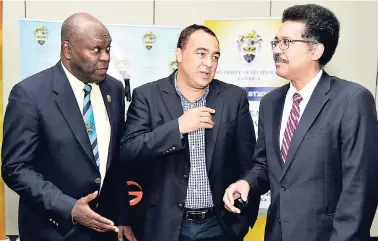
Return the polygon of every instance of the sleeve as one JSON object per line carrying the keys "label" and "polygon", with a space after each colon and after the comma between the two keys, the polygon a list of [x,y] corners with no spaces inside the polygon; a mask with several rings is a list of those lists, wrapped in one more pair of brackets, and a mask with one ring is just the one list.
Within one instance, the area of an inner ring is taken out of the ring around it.
{"label": "sleeve", "polygon": [[125,132],[121,142],[121,153],[123,161],[129,161],[133,160],[144,161],[149,160],[151,161],[156,159],[150,157],[160,156],[172,153],[184,149],[184,139],[181,139],[179,130],[178,119],[172,120],[161,125],[154,129],[153,130],[151,120],[153,117],[151,114],[150,108],[152,108],[141,93],[136,89],[134,89],[132,97],[132,101],[129,107],[125,127]]}
{"label": "sleeve", "polygon": [[76,202],[75,199],[63,193],[51,182],[44,180],[43,175],[37,172],[33,166],[34,159],[37,154],[39,146],[39,142],[40,128],[38,111],[34,101],[31,97],[20,85],[16,85],[12,90],[9,97],[9,102],[5,112],[4,123],[4,132],[2,148],[2,176],[7,186],[18,194],[22,198],[45,211],[63,226],[65,221],[66,225],[72,224],[70,218],[71,211]]}
{"label": "sleeve", "polygon": [[330,241],[365,240],[369,239],[370,228],[377,206],[377,187],[378,180],[376,172],[378,169],[378,156],[376,152],[378,142],[377,135],[377,116],[374,98],[367,89],[359,89],[352,97],[346,107],[342,120],[341,127],[341,131],[342,185],[342,190],[333,220],[333,232]]}

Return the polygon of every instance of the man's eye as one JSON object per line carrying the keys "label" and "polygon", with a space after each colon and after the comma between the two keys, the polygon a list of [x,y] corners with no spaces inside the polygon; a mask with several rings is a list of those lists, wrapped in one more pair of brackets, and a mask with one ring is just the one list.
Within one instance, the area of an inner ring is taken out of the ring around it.
{"label": "man's eye", "polygon": [[99,51],[99,48],[97,47],[96,47],[92,50],[96,53],[100,52]]}

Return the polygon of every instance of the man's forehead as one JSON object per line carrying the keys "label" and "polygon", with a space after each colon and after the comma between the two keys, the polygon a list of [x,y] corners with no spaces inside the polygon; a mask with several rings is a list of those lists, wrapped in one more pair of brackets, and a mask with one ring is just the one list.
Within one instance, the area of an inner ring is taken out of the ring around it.
{"label": "man's forehead", "polygon": [[109,33],[100,33],[96,32],[92,34],[86,34],[88,35],[84,38],[86,39],[90,42],[94,44],[98,44],[102,43],[104,44],[109,43],[113,40],[112,39]]}
{"label": "man's forehead", "polygon": [[210,52],[219,52],[219,46],[218,41],[214,40],[215,41],[209,41],[209,39],[199,38],[192,39],[191,41],[189,38],[188,45],[190,45],[192,49],[199,49],[206,50]]}
{"label": "man's forehead", "polygon": [[277,33],[276,37],[280,39],[285,38],[296,38],[301,37],[304,31],[305,24],[300,22],[288,21],[287,21],[283,23],[279,29],[278,33]]}

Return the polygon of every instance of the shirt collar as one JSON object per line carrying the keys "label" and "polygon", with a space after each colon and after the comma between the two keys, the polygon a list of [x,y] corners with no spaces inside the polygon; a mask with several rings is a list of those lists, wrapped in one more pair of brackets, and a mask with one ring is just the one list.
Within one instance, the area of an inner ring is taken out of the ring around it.
{"label": "shirt collar", "polygon": [[299,91],[297,91],[292,82],[290,82],[290,86],[287,94],[292,98],[294,94],[294,93],[298,92],[306,103],[307,102],[308,102],[312,94],[322,75],[323,71],[322,68],[315,77],[311,80]]}
{"label": "shirt collar", "polygon": [[75,93],[75,90],[78,90],[83,91],[85,84],[77,78],[69,71],[68,72],[67,68],[62,64],[63,69],[66,74],[67,78],[69,81],[71,86]]}
{"label": "shirt collar", "polygon": [[[177,81],[177,72],[176,70],[174,77],[174,82],[176,91],[180,97],[185,99],[186,100],[190,102],[182,93],[179,88]],[[206,86],[204,90],[205,90],[205,93],[196,99],[193,103],[194,103],[200,100],[205,99],[206,99],[207,96],[209,92],[209,86],[210,85]]]}

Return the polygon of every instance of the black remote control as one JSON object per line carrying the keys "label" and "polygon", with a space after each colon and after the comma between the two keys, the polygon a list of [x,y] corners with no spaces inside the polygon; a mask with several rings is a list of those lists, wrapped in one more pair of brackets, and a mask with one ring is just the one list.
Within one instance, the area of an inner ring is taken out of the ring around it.
{"label": "black remote control", "polygon": [[246,207],[248,202],[243,200],[240,196],[239,198],[235,199],[234,202],[234,206],[240,210],[241,211]]}

